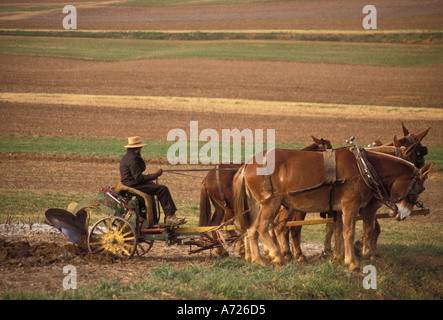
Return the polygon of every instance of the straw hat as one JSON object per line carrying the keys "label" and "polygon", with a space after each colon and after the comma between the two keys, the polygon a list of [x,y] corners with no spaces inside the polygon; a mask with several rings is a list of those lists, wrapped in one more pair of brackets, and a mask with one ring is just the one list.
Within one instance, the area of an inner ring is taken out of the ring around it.
{"label": "straw hat", "polygon": [[141,143],[141,138],[138,136],[128,137],[128,145],[125,146],[125,148],[137,148],[142,147],[147,145],[143,143]]}

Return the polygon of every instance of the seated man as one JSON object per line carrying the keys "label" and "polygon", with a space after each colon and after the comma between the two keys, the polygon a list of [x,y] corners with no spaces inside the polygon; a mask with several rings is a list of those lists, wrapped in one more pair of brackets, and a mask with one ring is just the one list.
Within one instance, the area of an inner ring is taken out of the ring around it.
{"label": "seated man", "polygon": [[175,217],[176,207],[172,198],[169,190],[166,186],[154,183],[153,181],[163,174],[162,168],[152,174],[143,174],[142,172],[146,170],[146,165],[141,156],[141,148],[147,144],[142,144],[140,136],[128,137],[128,145],[124,146],[127,148],[127,152],[120,161],[120,169],[121,181],[123,185],[133,188],[150,195],[157,195],[165,214],[165,223],[169,225],[173,224],[177,225],[185,223],[184,219]]}

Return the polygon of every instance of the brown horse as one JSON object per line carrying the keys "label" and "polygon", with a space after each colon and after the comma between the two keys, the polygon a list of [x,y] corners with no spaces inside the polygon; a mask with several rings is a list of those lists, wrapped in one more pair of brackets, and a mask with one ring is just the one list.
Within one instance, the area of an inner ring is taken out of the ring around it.
{"label": "brown horse", "polygon": [[[406,148],[400,145],[399,141],[394,137],[393,145],[384,145],[376,147],[366,148],[364,149],[370,151],[383,153],[398,157],[408,161],[418,167],[418,165],[423,166],[423,157],[416,153],[417,148],[420,148],[420,142],[417,142]],[[366,246],[363,242],[363,237],[356,242],[356,247],[363,250],[362,254],[364,258],[375,259],[376,244],[381,230],[379,222],[375,218],[373,231],[370,237],[370,241]],[[327,253],[332,251],[331,242],[332,236],[334,232],[334,224],[326,224],[326,234],[324,244],[324,252]],[[374,203],[372,204],[371,209],[377,211],[382,205],[382,203],[374,199]],[[365,228],[366,223],[373,223],[363,220],[363,224]],[[367,213],[363,218],[369,216]],[[366,231],[364,227],[364,232]]]}
{"label": "brown horse", "polygon": [[[306,213],[302,212],[297,212],[291,213],[283,207],[277,215],[273,225],[275,225],[274,229],[276,237],[280,246],[280,249],[285,260],[287,260],[291,257],[291,253],[289,249],[289,232],[291,232],[292,243],[293,247],[293,255],[296,260],[300,262],[306,260],[301,249],[301,226],[289,228],[285,227],[287,221],[297,221],[304,220]],[[386,145],[377,147],[373,147],[367,150],[384,153],[399,157],[415,164],[417,157],[415,150],[417,143],[408,148],[400,147],[396,138],[394,137],[394,146],[390,146]],[[378,237],[380,233],[380,227],[376,219],[375,221],[375,227],[370,239],[369,246],[373,247],[373,249],[369,250],[370,247],[365,246],[364,257],[367,258],[373,257],[369,254],[373,252],[375,256],[375,248]],[[326,235],[324,243],[325,252],[332,252],[331,241],[334,230],[334,224],[326,224]],[[357,247],[363,246],[363,241],[362,239],[356,242]],[[377,210],[375,203],[371,208]]]}
{"label": "brown horse", "polygon": [[[232,183],[234,176],[238,170],[243,164],[217,164],[214,171],[210,171],[202,182],[200,193],[200,211],[199,226],[216,226],[229,221],[234,217],[233,206],[233,202]],[[314,142],[310,145],[302,149],[305,150],[323,150],[327,148],[332,148],[330,141],[324,139],[311,136]],[[286,212],[281,215],[286,221],[293,220],[301,220],[301,214],[303,214],[303,220],[305,214],[301,213],[290,216]],[[215,250],[219,256],[228,256],[228,252],[224,248],[220,247]],[[298,227],[292,227],[293,237],[300,239]],[[294,247],[296,252],[302,252],[298,241]],[[283,245],[287,249],[284,251],[290,253],[289,244],[286,240]],[[213,214],[211,214],[211,202],[214,208]],[[236,235],[235,231],[230,231],[230,235]],[[238,248],[239,253],[243,253],[241,247]],[[288,239],[287,234],[285,239]]]}
{"label": "brown horse", "polygon": [[[199,226],[217,226],[223,223],[228,222],[234,217],[233,206],[232,184],[233,178],[237,171],[243,164],[218,164],[214,169],[214,171],[210,171],[204,179],[201,186],[200,195],[200,211]],[[220,256],[229,256],[228,252],[223,247],[219,247],[214,251]],[[237,235],[236,231],[229,231],[229,235]],[[211,216],[211,202],[214,208],[214,212]],[[237,247],[240,253],[241,253],[241,248]],[[212,235],[216,238],[215,231]],[[230,224],[234,224],[233,220]]]}
{"label": "brown horse", "polygon": [[[420,168],[424,165],[425,161],[424,157],[427,153],[427,148],[420,143],[428,133],[431,127],[416,135],[409,132],[402,121],[402,129],[404,136],[397,140],[395,135],[392,143],[384,144],[377,140],[376,143],[377,147],[392,146],[399,148],[404,148],[399,155],[397,149],[395,155],[411,162],[418,168]],[[363,257],[371,259],[375,258],[377,240],[381,231],[380,223],[375,219],[375,224],[372,234],[371,233],[369,246],[364,246],[362,238],[356,242],[356,247],[361,248]],[[326,224],[326,234],[324,244],[324,252],[327,253],[332,251],[331,241],[334,231],[334,225],[330,224]],[[371,209],[377,211],[382,206],[381,202],[374,201]],[[370,150],[392,154],[392,150],[385,150],[377,148],[379,149],[370,149]],[[364,227],[365,225],[365,221],[363,221]]]}
{"label": "brown horse", "polygon": [[[313,212],[324,212],[329,210],[331,203],[333,210],[342,211],[342,219],[338,220],[338,228],[343,227],[343,235],[344,243],[337,237],[339,253],[343,252],[345,264],[349,266],[351,270],[358,268],[358,263],[355,257],[354,250],[355,221],[358,213],[365,214],[364,209],[368,207],[373,198],[373,194],[364,181],[359,171],[354,154],[347,148],[336,149],[337,169],[337,178],[344,182],[334,186],[331,193],[329,185],[324,185],[323,157],[321,152],[281,149],[274,149],[266,152],[267,157],[273,151],[275,169],[271,176],[273,191],[268,190],[265,176],[257,174],[258,164],[253,160],[239,170],[234,178],[234,197],[236,201],[234,206],[236,215],[243,214],[247,201],[249,210],[248,219],[243,219],[247,231],[251,249],[252,262],[263,263],[258,247],[258,237],[269,250],[274,263],[280,264],[282,260],[280,249],[269,234],[269,228],[273,229],[274,218],[282,205],[290,211]],[[383,185],[389,193],[389,201],[396,205],[398,209],[398,216],[403,217],[409,215],[419,195],[424,189],[422,184],[433,164],[426,165],[418,173],[416,168],[408,162],[385,154],[367,151],[367,157],[377,173]]]}

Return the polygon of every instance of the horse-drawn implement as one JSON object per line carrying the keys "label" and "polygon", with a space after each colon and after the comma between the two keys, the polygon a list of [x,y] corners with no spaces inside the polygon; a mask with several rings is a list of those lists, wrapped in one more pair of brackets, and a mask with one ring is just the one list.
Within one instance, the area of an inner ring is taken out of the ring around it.
{"label": "horse-drawn implement", "polygon": [[[188,252],[193,253],[219,247],[224,247],[240,238],[233,236],[224,236],[222,232],[236,230],[237,226],[229,225],[224,225],[208,227],[186,227],[159,223],[160,217],[158,203],[153,197],[148,202],[137,193],[130,191],[117,193],[114,187],[101,188],[96,197],[86,199],[78,203],[72,203],[68,206],[68,210],[56,209],[50,209],[46,211],[46,218],[56,228],[69,237],[70,241],[87,247],[90,252],[111,254],[123,258],[131,258],[135,254],[140,256],[146,254],[152,247],[155,241],[163,241],[169,244],[197,246],[197,249],[192,249]],[[107,216],[98,220],[89,228],[89,219],[93,212]],[[154,222],[148,226],[145,221],[148,214]],[[212,237],[208,232],[216,232],[217,238]]]}
{"label": "horse-drawn implement", "polygon": [[[294,258],[300,253],[300,227],[304,225],[326,224],[342,228],[345,223],[341,222],[342,214],[338,215],[341,205],[333,188],[341,188],[345,181],[358,181],[363,206],[370,218],[364,216],[365,211],[357,211],[362,208],[356,208],[347,224],[363,218],[365,230],[369,222],[372,229],[365,234],[364,250],[369,247],[374,254],[379,231],[377,219],[393,217],[394,212],[400,220],[409,215],[426,215],[430,211],[423,208],[417,198],[424,189],[422,185],[433,164],[424,165],[424,158],[428,150],[419,143],[430,129],[415,137],[405,132],[405,137],[398,141],[394,138],[393,146],[384,146],[383,150],[373,149],[367,153],[350,140],[350,148],[337,149],[337,155],[328,141],[314,139],[315,144],[302,150],[280,150],[280,163],[286,154],[307,157],[318,164],[314,170],[306,172],[305,165],[291,171],[310,179],[315,171],[319,178],[311,184],[307,183],[300,188],[296,186],[290,190],[278,190],[278,182],[289,177],[283,176],[276,180],[270,176],[256,177],[250,172],[250,188],[255,184],[263,188],[255,195],[265,195],[265,199],[258,199],[261,209],[273,197],[279,196],[272,210],[276,212],[269,216],[259,235],[262,242],[267,247],[262,238],[269,238],[276,252],[284,259],[286,253],[282,248],[290,250],[287,243],[289,228],[292,233]],[[244,165],[220,165],[210,171],[202,185],[200,203],[200,227],[160,224],[160,207],[156,198],[119,184],[114,187],[101,188],[97,196],[69,205],[68,210],[50,209],[45,213],[49,222],[70,238],[72,242],[86,246],[91,253],[105,253],[128,258],[137,255],[143,255],[150,251],[155,241],[163,241],[170,245],[191,245],[190,253],[211,249],[226,249],[230,245],[250,235],[249,227],[242,222],[243,218],[253,221],[252,208],[236,203],[234,211],[232,203],[241,198],[245,191],[244,186],[246,166],[255,167],[249,163]],[[289,203],[297,197],[302,197],[301,205],[310,201],[309,212],[328,212],[328,218],[304,220],[306,212],[297,212],[298,204]],[[89,219],[95,211],[105,216],[89,227]],[[375,214],[382,202],[391,209],[391,213]],[[398,174],[392,178],[385,172],[387,163],[392,166],[389,170],[397,170]],[[346,178],[338,176],[338,160],[348,162],[340,174]],[[325,250],[329,247],[332,228],[326,233]],[[210,208],[209,200],[217,209],[211,217],[210,210],[201,210]],[[372,161],[377,164],[377,170],[369,171]],[[388,192],[385,185],[388,178],[392,180]],[[356,189],[351,187],[347,193],[352,197]],[[380,179],[377,174],[378,170],[386,175]],[[325,161],[333,155],[337,161]],[[422,209],[412,211],[415,204]],[[320,195],[324,201],[319,207]],[[272,230],[276,239],[270,238]],[[233,190],[236,182],[238,191]],[[233,225],[236,220],[241,226]],[[343,248],[343,242],[338,248]]]}
{"label": "horse-drawn implement", "polygon": [[[116,194],[114,187],[108,187],[100,189],[96,197],[86,199],[78,203],[73,202],[68,207],[68,211],[60,209],[50,209],[46,211],[46,217],[51,224],[69,237],[70,241],[85,246],[92,253],[99,253],[110,254],[120,258],[130,258],[135,255],[140,256],[144,255],[151,250],[155,241],[162,241],[170,245],[186,245],[191,246],[189,253],[197,253],[205,250],[221,248],[227,249],[230,244],[241,240],[241,235],[233,236],[231,231],[238,231],[239,227],[233,224],[229,225],[223,223],[217,226],[210,226],[190,227],[159,224],[159,215],[157,203],[153,198],[152,207],[146,207],[146,202],[138,194],[129,192],[122,194]],[[334,223],[334,218],[315,219],[286,222],[286,227],[291,227]],[[156,224],[149,226],[143,223],[142,215],[151,210],[156,214],[155,218]],[[89,226],[89,218],[93,212],[107,215]],[[426,215],[430,211],[426,209],[414,211],[411,215]],[[379,214],[376,218],[393,218],[387,214]]]}

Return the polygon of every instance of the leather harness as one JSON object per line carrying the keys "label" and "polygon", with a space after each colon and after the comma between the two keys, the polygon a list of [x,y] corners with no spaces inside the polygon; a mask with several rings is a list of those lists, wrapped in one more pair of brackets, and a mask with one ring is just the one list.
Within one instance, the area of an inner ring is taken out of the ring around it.
{"label": "leather harness", "polygon": [[416,183],[419,179],[419,169],[415,167],[411,176],[407,178],[397,180],[393,183],[410,180],[411,181],[405,191],[404,195],[394,200],[390,200],[390,192],[386,189],[374,168],[368,160],[364,149],[358,146],[355,142],[355,137],[350,137],[352,138],[346,141],[351,145],[350,151],[352,151],[356,159],[358,168],[365,183],[370,189],[373,192],[374,196],[389,208],[395,212],[397,211],[396,203],[405,199],[409,202],[423,208],[423,205],[417,201],[411,201],[408,197],[411,195],[415,195],[419,193],[416,186]]}
{"label": "leather harness", "polygon": [[[319,189],[328,185],[330,189],[329,206],[329,213],[333,213],[333,187],[338,184],[342,184],[346,181],[343,179],[337,179],[336,164],[336,157],[335,150],[331,149],[327,149],[322,152],[323,158],[325,177],[324,181],[314,186],[302,189],[289,192],[289,194],[293,196],[301,194],[307,192]],[[265,179],[268,191],[273,193],[272,181],[270,175],[265,175]]]}

